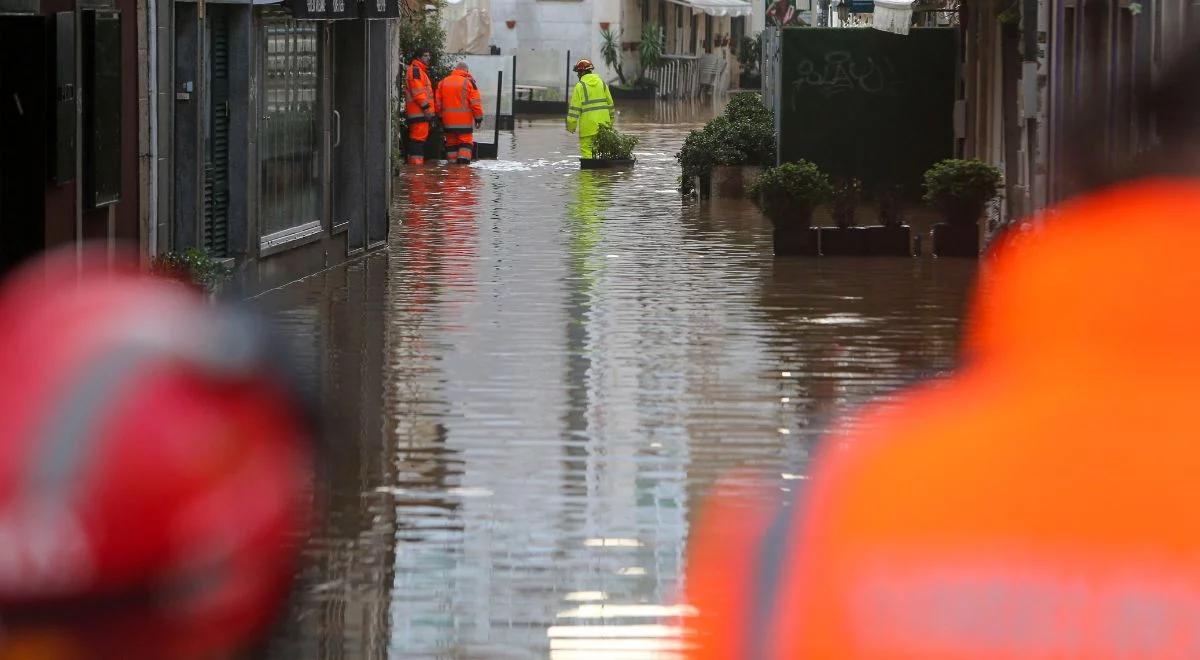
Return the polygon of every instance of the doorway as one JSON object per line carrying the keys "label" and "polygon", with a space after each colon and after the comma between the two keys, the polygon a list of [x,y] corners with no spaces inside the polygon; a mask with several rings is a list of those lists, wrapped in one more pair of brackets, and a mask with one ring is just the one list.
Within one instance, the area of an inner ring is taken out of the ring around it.
{"label": "doorway", "polygon": [[366,227],[367,179],[364,166],[365,143],[364,122],[366,103],[366,86],[365,82],[367,46],[366,21],[342,21],[333,23],[333,92],[331,137],[332,153],[332,225],[335,230],[345,230],[347,234],[347,253],[352,254],[365,250],[367,244]]}
{"label": "doorway", "polygon": [[45,198],[48,173],[46,155],[48,134],[46,125],[47,73],[46,22],[40,15],[39,16],[0,17],[0,128],[0,207],[0,275],[45,248]]}

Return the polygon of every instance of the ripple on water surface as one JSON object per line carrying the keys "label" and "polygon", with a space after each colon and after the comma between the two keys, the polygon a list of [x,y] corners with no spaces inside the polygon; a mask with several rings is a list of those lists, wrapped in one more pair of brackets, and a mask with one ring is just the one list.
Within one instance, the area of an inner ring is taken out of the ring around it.
{"label": "ripple on water surface", "polygon": [[925,260],[773,260],[768,225],[740,199],[699,204],[676,195],[674,153],[706,108],[660,108],[622,119],[624,129],[641,135],[636,168],[625,172],[578,171],[571,140],[557,121],[523,122],[514,136],[502,135],[501,161],[409,171],[396,182],[390,248],[259,298],[293,348],[301,370],[330,406],[330,454],[319,499],[328,512],[307,545],[307,565],[289,615],[271,645],[278,657],[595,658],[673,657],[679,649],[678,623],[690,610],[674,600],[692,517],[708,484],[732,467],[754,465],[780,475],[781,496],[805,476],[820,431],[849,407],[951,368],[964,296],[973,265]]}

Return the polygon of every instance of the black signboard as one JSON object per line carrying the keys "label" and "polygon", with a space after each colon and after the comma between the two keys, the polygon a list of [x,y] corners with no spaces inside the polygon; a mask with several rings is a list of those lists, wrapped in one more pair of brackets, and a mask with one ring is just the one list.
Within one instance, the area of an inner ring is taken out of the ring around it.
{"label": "black signboard", "polygon": [[386,19],[399,18],[401,14],[400,4],[401,0],[362,0],[361,9],[363,18],[372,19]]}
{"label": "black signboard", "polygon": [[288,0],[287,3],[294,18],[302,20],[341,20],[359,18],[358,8],[359,0]]}

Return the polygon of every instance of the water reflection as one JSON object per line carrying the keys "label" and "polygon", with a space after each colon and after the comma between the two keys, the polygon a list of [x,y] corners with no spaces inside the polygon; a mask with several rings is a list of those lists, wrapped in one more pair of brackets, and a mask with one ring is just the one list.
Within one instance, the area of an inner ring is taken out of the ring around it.
{"label": "water reflection", "polygon": [[391,249],[272,293],[260,300],[299,349],[303,369],[334,408],[326,519],[309,544],[310,561],[290,617],[271,646],[276,657],[588,658],[669,657],[681,647],[675,633],[688,607],[674,602],[692,515],[709,483],[732,467],[754,465],[777,471],[783,488],[802,478],[820,429],[847,407],[953,365],[954,342],[971,265],[917,260],[776,260],[770,257],[770,232],[754,209],[740,200],[704,203],[679,198],[673,156],[691,124],[663,120],[702,121],[708,110],[623,107],[622,126],[643,137],[634,171],[581,173],[570,156],[576,146],[557,121],[534,122],[501,141],[502,160],[469,167],[429,168],[397,180]]}

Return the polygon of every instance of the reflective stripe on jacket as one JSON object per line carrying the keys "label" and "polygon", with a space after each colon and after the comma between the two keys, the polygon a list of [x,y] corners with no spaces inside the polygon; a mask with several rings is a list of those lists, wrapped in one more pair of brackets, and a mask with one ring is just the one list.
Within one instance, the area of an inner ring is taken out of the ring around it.
{"label": "reflective stripe on jacket", "polygon": [[473,131],[474,121],[482,118],[484,114],[479,90],[473,78],[468,72],[456,69],[438,84],[436,92],[436,104],[440,111],[440,117],[445,130],[468,132]]}
{"label": "reflective stripe on jacket", "polygon": [[426,112],[436,113],[436,107],[433,103],[433,93],[432,84],[425,64],[419,60],[414,60],[406,69],[405,100],[405,110],[407,118],[411,121],[427,121]]}
{"label": "reflective stripe on jacket", "polygon": [[580,137],[590,137],[598,133],[600,124],[612,126],[614,103],[608,87],[599,76],[593,73],[588,73],[581,77],[574,88],[566,120],[567,130],[575,134],[577,127]]}

